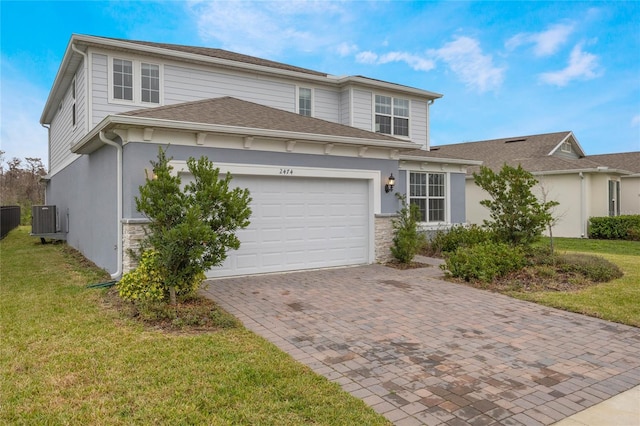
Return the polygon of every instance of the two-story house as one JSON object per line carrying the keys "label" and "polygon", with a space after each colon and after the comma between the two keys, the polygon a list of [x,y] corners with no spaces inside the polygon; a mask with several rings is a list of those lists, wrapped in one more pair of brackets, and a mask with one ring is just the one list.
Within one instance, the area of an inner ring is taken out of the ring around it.
{"label": "two-story house", "polygon": [[251,225],[240,233],[241,249],[231,252],[224,265],[209,271],[209,276],[227,276],[370,263],[388,259],[391,240],[391,217],[400,207],[393,192],[405,193],[420,207],[425,226],[443,226],[465,222],[465,166],[478,162],[404,154],[429,149],[429,107],[441,94],[360,76],[341,77],[217,49],[77,35],[72,35],[40,120],[49,130],[49,170],[46,193],[47,203],[58,207],[60,232],[65,233],[67,242],[115,277],[133,267],[127,251],[139,242],[146,219],[135,209],[135,197],[160,146],[165,147],[175,169],[187,182],[186,159],[205,155],[224,172],[232,172],[234,185],[249,188],[253,199]]}

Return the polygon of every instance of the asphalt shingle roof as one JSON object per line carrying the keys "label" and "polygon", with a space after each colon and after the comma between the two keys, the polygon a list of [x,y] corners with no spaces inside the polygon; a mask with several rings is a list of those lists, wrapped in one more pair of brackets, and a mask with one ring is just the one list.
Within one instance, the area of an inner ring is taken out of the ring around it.
{"label": "asphalt shingle roof", "polygon": [[200,55],[221,59],[250,64],[285,70],[299,72],[313,75],[326,77],[328,74],[312,70],[273,61],[251,56],[228,51],[222,49],[182,45],[165,43],[161,43],[126,39],[110,38],[113,40],[159,48]]}
{"label": "asphalt shingle roof", "polygon": [[617,153],[612,154],[592,155],[585,157],[588,159],[606,166],[617,169],[630,171],[636,173],[640,173],[640,150],[635,152]]}
{"label": "asphalt shingle roof", "polygon": [[315,118],[305,116],[230,97],[221,97],[158,107],[130,111],[119,115],[198,123],[271,130],[312,134],[397,142],[406,142],[406,141],[389,136]]}

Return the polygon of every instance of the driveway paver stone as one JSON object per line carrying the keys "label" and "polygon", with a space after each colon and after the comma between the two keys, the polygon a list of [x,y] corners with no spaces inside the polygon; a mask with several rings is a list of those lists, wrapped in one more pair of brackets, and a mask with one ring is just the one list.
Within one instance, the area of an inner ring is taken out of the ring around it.
{"label": "driveway paver stone", "polygon": [[440,280],[442,273],[436,266],[402,271],[379,265],[211,280],[204,293],[242,321],[246,327],[269,340],[293,357],[361,399],[396,424],[456,425],[461,424],[547,425],[551,424],[640,384],[640,329],[554,309]]}

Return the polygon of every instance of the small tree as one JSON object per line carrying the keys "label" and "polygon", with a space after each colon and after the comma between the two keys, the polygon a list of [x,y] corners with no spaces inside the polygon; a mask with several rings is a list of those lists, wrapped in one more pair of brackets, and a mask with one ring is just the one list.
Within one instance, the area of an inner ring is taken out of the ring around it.
{"label": "small tree", "polygon": [[420,213],[417,205],[409,205],[406,200],[406,196],[396,192],[396,197],[401,201],[401,208],[398,212],[398,218],[392,221],[394,232],[393,244],[390,250],[393,256],[402,263],[410,263],[421,248],[425,246],[426,242],[426,236],[418,230],[418,225],[420,218]]}
{"label": "small tree", "polygon": [[154,249],[164,285],[165,295],[172,304],[176,304],[176,293],[188,293],[193,291],[194,280],[212,267],[221,265],[226,258],[228,249],[238,249],[241,243],[235,234],[237,230],[248,226],[251,213],[249,206],[251,200],[248,189],[229,188],[232,177],[229,173],[222,179],[218,169],[205,156],[198,159],[190,158],[187,163],[188,169],[195,179],[181,190],[181,179],[177,174],[173,174],[164,150],[160,147],[157,162],[152,161],[153,176],[147,176],[145,185],[139,188],[140,196],[135,198],[137,209],[150,219],[147,235],[142,247]]}
{"label": "small tree", "polygon": [[491,220],[484,220],[484,225],[494,232],[498,240],[515,245],[528,245],[538,239],[546,226],[554,221],[550,211],[555,206],[559,204],[555,201],[539,202],[530,189],[538,183],[532,174],[525,170],[519,165],[515,168],[505,164],[499,173],[495,173],[489,167],[481,166],[480,172],[473,174],[475,183],[490,194],[491,200],[483,200],[479,203],[489,209]]}

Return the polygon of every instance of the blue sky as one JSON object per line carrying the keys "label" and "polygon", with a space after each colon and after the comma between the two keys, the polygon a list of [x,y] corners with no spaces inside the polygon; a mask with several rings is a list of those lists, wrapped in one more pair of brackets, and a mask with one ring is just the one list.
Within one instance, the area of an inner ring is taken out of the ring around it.
{"label": "blue sky", "polygon": [[640,2],[363,2],[270,2],[170,1],[11,2],[1,0],[1,146],[7,160],[13,157],[40,157],[47,162],[47,134],[38,121],[70,36],[74,33],[222,48],[339,75],[362,75],[433,91],[445,95],[431,107],[431,143],[437,145],[550,132],[572,130],[588,155],[640,150]]}

